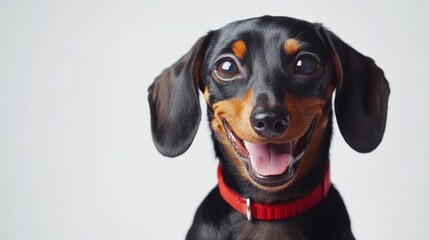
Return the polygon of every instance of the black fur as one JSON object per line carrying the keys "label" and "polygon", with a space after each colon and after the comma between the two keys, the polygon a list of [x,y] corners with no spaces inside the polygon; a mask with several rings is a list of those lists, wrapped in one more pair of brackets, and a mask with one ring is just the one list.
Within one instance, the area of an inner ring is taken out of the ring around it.
{"label": "black fur", "polygon": [[[290,18],[266,16],[232,23],[201,38],[185,56],[162,73],[149,88],[149,101],[151,110],[153,139],[158,150],[165,156],[174,157],[180,155],[189,148],[197,131],[201,116],[197,89],[203,90],[207,87],[210,92],[207,111],[209,121],[215,116],[211,106],[216,102],[233,98],[242,98],[251,87],[257,96],[262,96],[256,103],[271,105],[284,101],[284,92],[300,97],[318,97],[326,100],[325,112],[329,118],[329,122],[323,134],[314,164],[304,177],[283,190],[269,193],[254,186],[236,172],[226,151],[213,132],[212,136],[216,154],[223,166],[224,178],[227,185],[242,196],[250,198],[256,202],[282,201],[301,196],[315,187],[322,178],[324,169],[328,163],[330,143],[332,132],[332,100],[327,94],[327,87],[330,83],[336,86],[335,113],[340,130],[347,143],[355,150],[361,152],[369,152],[375,149],[382,140],[386,122],[388,98],[390,91],[382,70],[369,58],[356,51],[331,32],[320,25]],[[213,189],[197,210],[193,224],[186,239],[353,239],[349,218],[343,202],[337,190],[332,186],[326,198],[307,212],[289,219],[278,221],[247,221],[246,217],[232,209],[220,196],[217,187]],[[243,78],[224,84],[220,84],[213,80],[212,71],[220,55],[229,51],[229,47],[237,38],[249,43],[245,66],[248,71]],[[316,77],[291,75],[295,58],[281,53],[283,40],[294,37],[305,43],[304,50],[317,56],[322,64],[322,72]],[[336,69],[335,60],[338,61],[340,69]]]}

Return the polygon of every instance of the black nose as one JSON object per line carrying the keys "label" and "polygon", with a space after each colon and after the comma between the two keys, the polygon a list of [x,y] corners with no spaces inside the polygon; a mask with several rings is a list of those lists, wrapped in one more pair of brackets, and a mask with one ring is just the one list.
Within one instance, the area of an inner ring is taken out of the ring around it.
{"label": "black nose", "polygon": [[252,126],[256,133],[262,137],[267,138],[272,138],[277,137],[283,134],[288,127],[289,119],[289,115],[285,108],[279,107],[272,107],[270,108],[266,107],[257,107],[252,111],[251,118],[251,122]]}

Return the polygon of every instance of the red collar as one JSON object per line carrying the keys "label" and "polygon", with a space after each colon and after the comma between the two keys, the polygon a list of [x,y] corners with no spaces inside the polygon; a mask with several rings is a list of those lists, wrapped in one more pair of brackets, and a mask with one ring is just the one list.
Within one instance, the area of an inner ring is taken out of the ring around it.
{"label": "red collar", "polygon": [[330,180],[330,169],[328,165],[324,178],[317,186],[317,187],[307,194],[299,198],[284,202],[269,204],[265,204],[253,203],[249,198],[245,199],[243,198],[228,187],[225,183],[223,178],[221,165],[219,163],[218,172],[218,188],[223,199],[232,207],[239,212],[247,216],[249,222],[253,219],[262,220],[279,220],[292,217],[302,213],[313,207],[325,198],[330,188],[331,183]]}

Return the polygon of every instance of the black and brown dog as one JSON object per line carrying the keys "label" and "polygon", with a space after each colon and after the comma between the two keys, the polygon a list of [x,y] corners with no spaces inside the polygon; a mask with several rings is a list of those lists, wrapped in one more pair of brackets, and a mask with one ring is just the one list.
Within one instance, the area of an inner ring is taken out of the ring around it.
{"label": "black and brown dog", "polygon": [[175,157],[186,151],[192,143],[198,128],[201,117],[198,90],[204,94],[216,154],[220,161],[218,173],[219,183],[206,198],[198,209],[192,226],[187,235],[188,239],[354,239],[345,206],[338,192],[329,182],[329,151],[332,132],[332,98],[335,90],[335,113],[340,131],[347,143],[357,152],[370,152],[378,146],[384,134],[390,90],[382,70],[369,58],[356,51],[320,24],[284,17],[265,16],[232,23],[199,39],[189,52],[157,77],[149,89],[149,97],[153,140],[159,152],[166,156]]}

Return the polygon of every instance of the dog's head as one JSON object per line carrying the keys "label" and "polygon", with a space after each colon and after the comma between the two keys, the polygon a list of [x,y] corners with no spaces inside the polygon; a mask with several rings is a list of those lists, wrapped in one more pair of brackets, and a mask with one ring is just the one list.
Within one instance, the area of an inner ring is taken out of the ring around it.
{"label": "dog's head", "polygon": [[165,156],[173,157],[181,154],[189,148],[196,134],[201,117],[198,92],[202,91],[208,107],[208,116],[218,154],[241,178],[264,190],[275,191],[283,189],[302,177],[315,166],[317,161],[326,161],[331,133],[332,101],[335,90],[335,113],[341,133],[348,144],[358,152],[370,152],[378,146],[384,134],[387,112],[387,104],[390,91],[382,70],[372,60],[353,49],[331,32],[320,25],[290,18],[266,16],[232,23],[199,39],[189,52],[155,79],[149,90],[153,140],[158,150]]}

